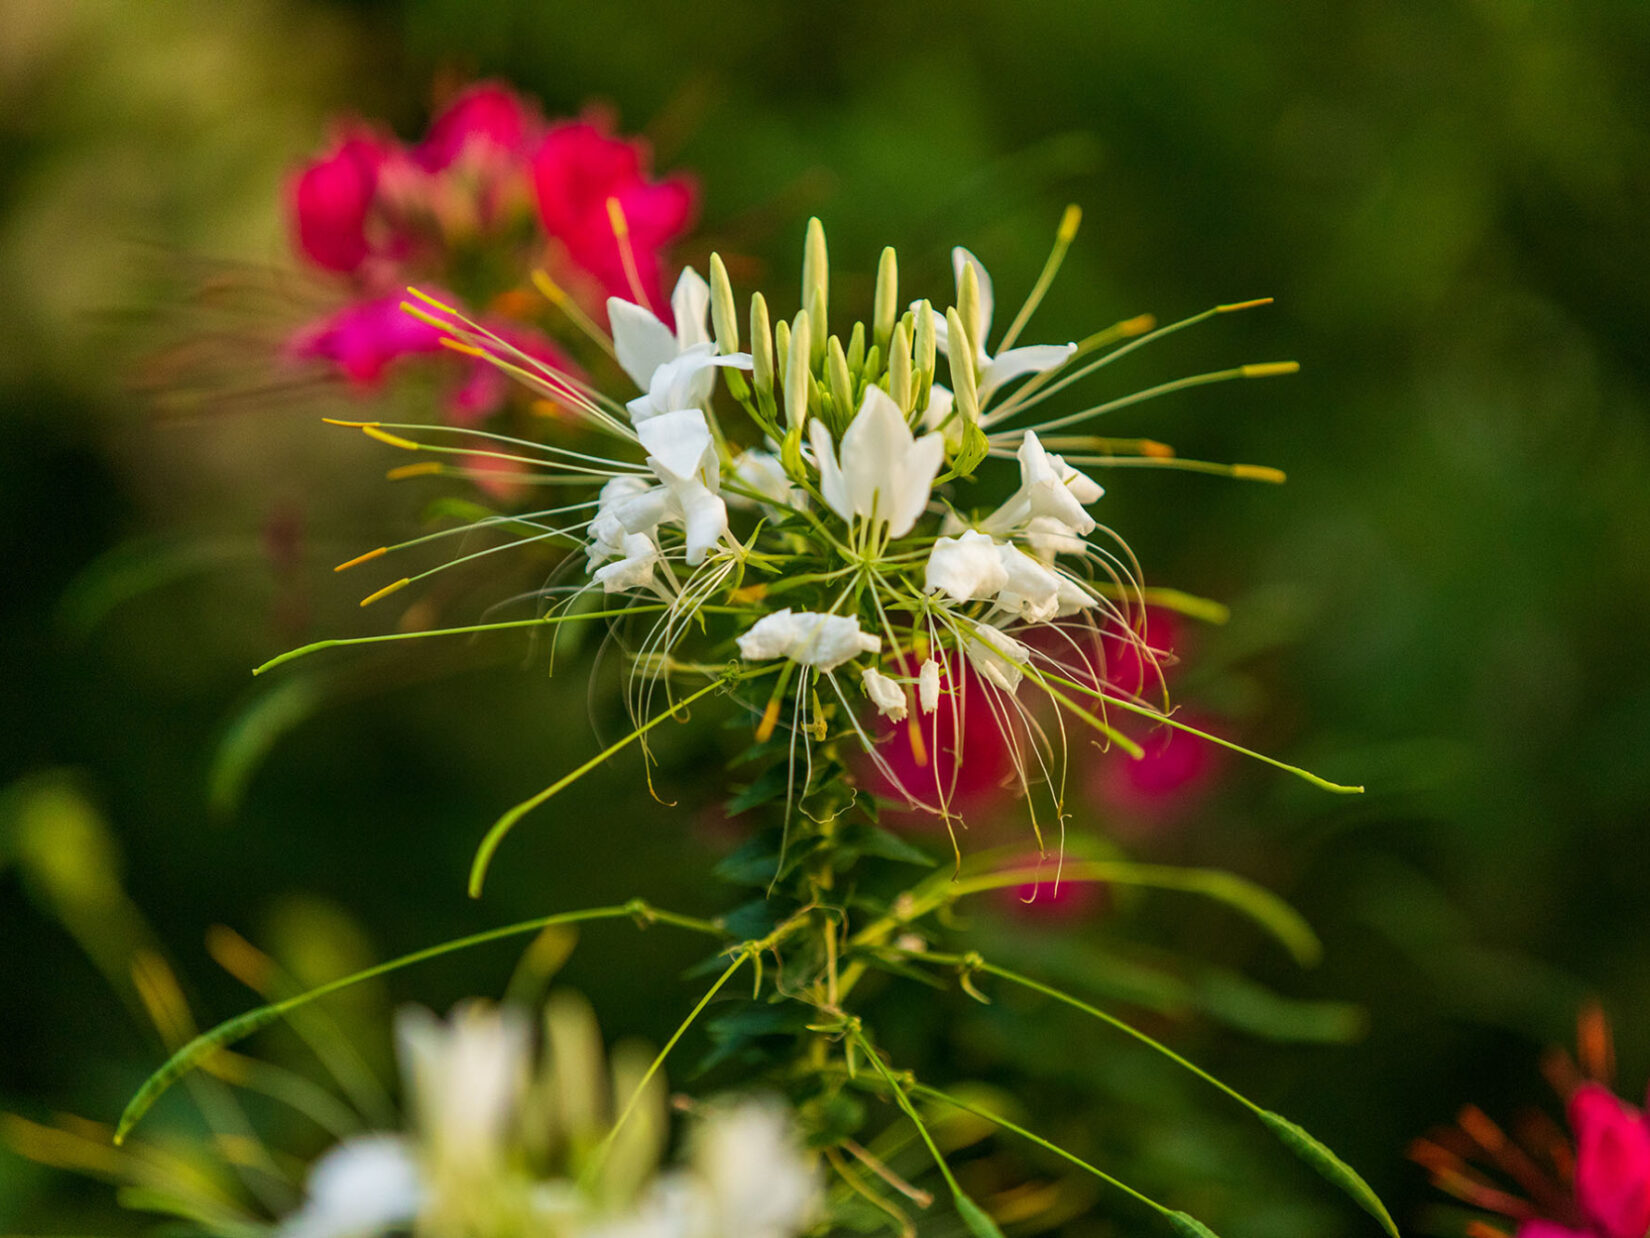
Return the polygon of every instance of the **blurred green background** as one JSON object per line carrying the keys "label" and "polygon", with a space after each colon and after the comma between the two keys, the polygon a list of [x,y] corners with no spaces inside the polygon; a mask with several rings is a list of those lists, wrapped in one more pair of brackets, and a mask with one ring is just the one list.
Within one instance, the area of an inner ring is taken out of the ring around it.
{"label": "blurred green background", "polygon": [[[412,527],[416,501],[383,484],[381,451],[318,426],[316,406],[263,389],[223,394],[304,291],[287,254],[280,186],[340,112],[384,118],[406,137],[422,130],[435,79],[499,75],[565,116],[598,99],[704,185],[703,224],[685,259],[720,246],[752,257],[769,287],[793,288],[803,218],[825,218],[836,270],[871,274],[881,244],[898,245],[907,287],[948,288],[950,244],[981,254],[1006,304],[1031,284],[1065,202],[1081,203],[1086,224],[1034,334],[1062,340],[1144,310],[1165,319],[1253,296],[1278,300],[1137,354],[1107,394],[1238,361],[1298,358],[1301,377],[1190,393],[1120,413],[1111,432],[1169,440],[1189,455],[1285,468],[1283,489],[1141,470],[1107,476],[1106,519],[1130,539],[1149,576],[1232,604],[1231,624],[1190,634],[1186,695],[1256,746],[1370,790],[1339,801],[1261,769],[1230,766],[1192,824],[1128,841],[1139,855],[1235,868],[1291,898],[1323,932],[1327,961],[1306,975],[1208,909],[1155,901],[1117,922],[1001,927],[1005,941],[1052,964],[1111,933],[1239,967],[1289,995],[1362,1002],[1368,1031],[1350,1045],[1286,1044],[1195,1017],[1164,1032],[1246,1092],[1303,1122],[1364,1172],[1407,1226],[1431,1197],[1404,1144],[1470,1098],[1500,1116],[1545,1097],[1535,1061],[1594,993],[1616,1020],[1627,1095],[1650,1073],[1650,350],[1650,8],[1637,1],[1360,0],[1329,6],[1175,0],[689,5],[457,0],[358,3],[0,0],[0,562],[4,562],[0,782],[14,785],[0,857],[0,1110],[111,1118],[160,1053],[64,926],[79,912],[126,934],[106,903],[56,884],[18,805],[43,786],[76,786],[119,842],[127,890],[181,970],[199,1018],[226,1018],[253,999],[206,957],[204,931],[222,922],[270,945],[347,916],[374,957],[548,910],[630,897],[708,913],[737,897],[706,875],[728,833],[685,748],[667,745],[660,807],[622,761],[520,831],[479,906],[461,888],[471,848],[494,814],[594,747],[577,656],[551,680],[515,646],[488,646],[457,675],[443,658],[331,660],[271,709],[290,718],[230,813],[213,810],[213,757],[253,696],[248,668],[306,638],[381,630],[329,565]],[[939,1071],[1038,1062],[1053,1121],[1134,1160],[1136,1176],[1229,1235],[1365,1233],[1368,1225],[1212,1099],[1050,1014],[907,1003],[896,1039]],[[593,929],[567,971],[613,1034],[665,1035],[689,1000],[690,941]],[[0,1154],[0,1232],[115,1232],[108,1193]],[[506,947],[397,976],[387,995],[436,1005],[503,986],[516,956]],[[1066,1233],[1121,1233],[1102,1211]],[[209,393],[178,409],[183,382]]]}

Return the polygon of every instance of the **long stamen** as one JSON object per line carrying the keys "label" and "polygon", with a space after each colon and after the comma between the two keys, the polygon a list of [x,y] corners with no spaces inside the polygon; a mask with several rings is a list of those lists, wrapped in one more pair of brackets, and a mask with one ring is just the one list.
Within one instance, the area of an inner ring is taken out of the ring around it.
{"label": "long stamen", "polygon": [[1080,226],[1082,212],[1079,206],[1072,204],[1066,207],[1057,231],[1055,243],[1041,273],[1011,324],[997,345],[997,352],[1006,351],[1011,347],[1040,303],[1058,272]]}
{"label": "long stamen", "polygon": [[651,312],[653,308],[641,280],[631,239],[629,226],[622,205],[617,197],[609,197],[606,202],[608,217],[618,247],[625,276],[636,303]]}

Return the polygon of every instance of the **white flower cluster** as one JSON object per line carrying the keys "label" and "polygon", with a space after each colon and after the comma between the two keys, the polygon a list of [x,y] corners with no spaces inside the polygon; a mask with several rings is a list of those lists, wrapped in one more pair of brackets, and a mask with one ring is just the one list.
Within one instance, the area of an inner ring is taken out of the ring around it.
{"label": "white flower cluster", "polygon": [[[600,1146],[607,1114],[623,1101],[616,1071],[612,1096],[588,1011],[552,1001],[545,1036],[554,1059],[534,1073],[529,1022],[519,1011],[476,1005],[459,1008],[445,1024],[421,1009],[404,1010],[397,1022],[399,1052],[415,1122],[410,1134],[368,1134],[343,1140],[310,1170],[305,1203],[279,1225],[278,1238],[367,1238],[411,1229],[456,1238],[507,1238],[528,1233],[553,1238],[792,1238],[810,1226],[820,1207],[819,1175],[799,1145],[788,1109],[774,1099],[752,1098],[708,1105],[696,1124],[689,1157],[681,1166],[653,1172],[664,1119],[661,1112],[637,1113],[591,1182],[576,1177],[576,1154]],[[532,1172],[533,1161],[554,1162],[560,1154],[559,1172]]]}

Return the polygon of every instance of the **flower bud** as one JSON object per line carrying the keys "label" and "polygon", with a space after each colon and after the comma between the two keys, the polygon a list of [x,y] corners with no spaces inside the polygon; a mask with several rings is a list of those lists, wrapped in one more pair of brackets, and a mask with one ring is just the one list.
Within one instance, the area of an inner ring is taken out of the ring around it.
{"label": "flower bud", "polygon": [[719,351],[723,354],[733,354],[739,351],[739,332],[734,297],[725,267],[719,255],[712,252],[709,261],[712,323]]}
{"label": "flower bud", "polygon": [[948,356],[957,408],[966,425],[977,425],[979,418],[978,392],[974,358],[976,346],[972,336],[965,327],[962,316],[957,307],[947,310],[948,340]]}
{"label": "flower bud", "polygon": [[791,325],[785,375],[784,394],[787,424],[794,428],[801,426],[807,415],[813,330],[809,313],[805,310],[798,312]]}
{"label": "flower bud", "polygon": [[828,367],[829,391],[836,408],[840,413],[840,422],[844,427],[852,417],[854,410],[853,398],[854,382],[839,336],[831,335],[828,345]]}
{"label": "flower bud", "polygon": [[807,351],[810,365],[817,369],[823,365],[826,352],[826,341],[828,336],[826,315],[827,309],[825,291],[816,287],[810,295],[807,307],[807,312],[811,327],[810,347]]}
{"label": "flower bud", "polygon": [[[963,264],[959,281],[957,310],[966,328],[973,350],[978,351],[984,344],[982,337],[982,311],[978,276],[974,263],[970,261]],[[950,353],[954,359],[957,351],[953,343]]]}
{"label": "flower bud", "polygon": [[863,373],[866,359],[866,336],[864,323],[856,322],[850,336],[849,342],[846,348],[846,359],[849,370],[857,377]]}
{"label": "flower bud", "polygon": [[896,251],[891,247],[885,247],[880,258],[875,290],[873,320],[873,340],[885,353],[889,346],[897,313],[898,281]]}
{"label": "flower bud", "polygon": [[827,331],[827,314],[829,290],[829,269],[826,239],[822,223],[816,216],[809,220],[806,236],[802,281],[804,302],[810,313],[820,344],[822,356],[823,340]]}
{"label": "flower bud", "polygon": [[905,324],[901,322],[894,327],[890,348],[888,375],[888,392],[903,414],[909,416],[913,409],[913,385],[911,339]]}
{"label": "flower bud", "polygon": [[775,360],[773,338],[766,301],[760,292],[752,296],[750,311],[750,328],[753,369],[753,383],[759,399],[771,399],[775,370]]}

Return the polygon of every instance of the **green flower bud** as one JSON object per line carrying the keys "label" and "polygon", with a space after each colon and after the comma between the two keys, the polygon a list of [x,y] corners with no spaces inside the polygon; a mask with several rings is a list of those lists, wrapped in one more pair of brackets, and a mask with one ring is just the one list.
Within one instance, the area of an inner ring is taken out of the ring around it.
{"label": "green flower bud", "polygon": [[903,413],[909,416],[914,407],[911,338],[905,324],[901,322],[894,327],[890,348],[888,393]]}
{"label": "green flower bud", "polygon": [[775,349],[775,374],[779,382],[783,383],[788,372],[788,361],[791,335],[790,324],[781,319],[774,327]]}
{"label": "green flower bud", "polygon": [[[976,351],[983,345],[982,332],[982,311],[977,271],[972,262],[966,262],[963,267],[959,284],[957,310],[967,329],[968,337]],[[955,365],[956,348],[954,342],[950,352]]]}
{"label": "green flower bud", "polygon": [[831,397],[840,413],[843,426],[852,418],[853,410],[854,381],[840,338],[834,335],[829,338],[828,351],[828,374]]}
{"label": "green flower bud", "polygon": [[791,325],[784,389],[786,420],[793,429],[801,426],[807,417],[810,374],[810,356],[813,332],[809,313],[804,310],[798,312]]}
{"label": "green flower bud", "polygon": [[875,290],[873,320],[873,340],[885,353],[889,346],[897,313],[898,287],[897,258],[893,247],[885,247],[880,258]]}
{"label": "green flower bud", "polygon": [[948,340],[948,354],[957,409],[966,425],[977,425],[979,420],[978,392],[974,361],[974,342],[965,327],[959,309],[954,308],[947,310]]}
{"label": "green flower bud", "polygon": [[824,338],[827,332],[827,313],[829,294],[829,266],[825,233],[821,221],[815,217],[810,219],[807,228],[802,279],[804,303],[808,309],[822,350]]}
{"label": "green flower bud", "polygon": [[823,365],[825,357],[828,332],[826,324],[826,297],[823,289],[815,288],[810,295],[807,310],[811,327],[810,346],[808,353],[811,366],[817,369]]}
{"label": "green flower bud", "polygon": [[759,398],[771,397],[775,371],[775,360],[773,338],[766,301],[760,292],[752,296],[750,311],[750,327],[753,367],[753,382]]}
{"label": "green flower bud", "polygon": [[850,340],[846,349],[846,358],[849,370],[857,376],[864,370],[866,358],[866,335],[863,323],[856,322],[850,336]]}
{"label": "green flower bud", "polygon": [[719,351],[723,354],[733,354],[739,351],[739,333],[736,308],[732,288],[724,265],[718,253],[712,253],[709,260],[712,323]]}

